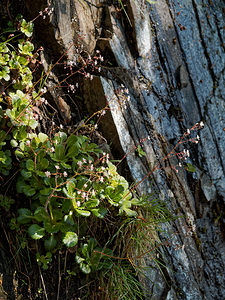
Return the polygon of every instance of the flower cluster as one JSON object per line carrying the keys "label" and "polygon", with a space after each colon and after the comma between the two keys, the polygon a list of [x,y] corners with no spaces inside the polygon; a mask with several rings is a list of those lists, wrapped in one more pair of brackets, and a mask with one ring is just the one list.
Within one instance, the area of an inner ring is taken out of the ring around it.
{"label": "flower cluster", "polygon": [[53,13],[54,9],[53,7],[49,6],[47,7],[42,11],[39,12],[39,16],[40,16],[44,19],[46,19],[46,17],[51,15]]}
{"label": "flower cluster", "polygon": [[[197,123],[192,127],[185,132],[183,136],[180,140],[177,145],[178,146],[184,143],[191,142],[197,144],[198,144],[200,139],[199,135],[195,135],[197,136],[192,138],[186,138],[190,136],[192,131],[198,130],[204,128],[204,124],[202,120],[201,122]],[[182,163],[181,162],[182,160],[186,161],[190,156],[190,151],[185,149],[179,152],[175,152],[174,150],[176,149],[173,149],[168,156],[168,158],[177,157],[178,157],[180,161],[178,165],[178,167],[183,167]],[[185,168],[189,171],[194,173],[195,169],[189,162]],[[171,168],[175,170],[176,173],[178,173],[178,171],[177,166],[172,166]]]}

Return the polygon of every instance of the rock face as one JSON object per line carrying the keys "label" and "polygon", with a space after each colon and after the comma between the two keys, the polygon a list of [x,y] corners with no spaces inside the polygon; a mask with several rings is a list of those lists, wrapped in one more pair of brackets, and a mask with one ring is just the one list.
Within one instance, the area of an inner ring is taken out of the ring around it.
{"label": "rock face", "polygon": [[[176,221],[165,234],[172,245],[161,249],[164,275],[146,258],[146,264],[150,266],[145,283],[147,288],[146,299],[186,299],[191,300],[208,299],[224,299],[225,291],[225,256],[224,229],[225,185],[225,104],[224,100],[225,66],[224,44],[225,36],[223,13],[225,8],[223,1],[199,0],[165,0],[157,1],[137,0],[123,1],[126,14],[117,1],[83,0],[60,0],[51,2],[55,12],[45,20],[40,20],[36,30],[37,40],[46,45],[45,49],[48,55],[47,64],[66,51],[69,60],[73,61],[77,55],[73,43],[81,34],[85,50],[91,54],[98,48],[102,55],[112,63],[106,67],[102,67],[102,72],[95,75],[93,81],[81,80],[83,99],[91,112],[106,105],[106,95],[111,111],[111,119],[105,122],[105,137],[109,140],[117,135],[118,146],[126,153],[143,139],[149,137],[142,146],[147,156],[141,159],[133,152],[127,155],[127,162],[134,180],[140,181],[150,172],[154,166],[170,152],[184,134],[198,122],[204,121],[204,128],[196,133],[201,137],[199,143],[180,144],[176,151],[180,152],[187,148],[190,152],[190,157],[185,162],[195,166],[196,171],[192,173],[188,172],[182,167],[177,167],[181,159],[176,155],[160,164],[158,169],[143,181],[138,187],[140,192],[148,192],[150,180],[173,212],[185,216]],[[25,0],[29,15],[35,16],[41,8],[46,6],[48,2]],[[124,103],[120,102],[117,91],[122,85],[129,90],[130,99]],[[185,137],[193,140],[194,129]],[[57,84],[57,71],[52,77]],[[68,105],[71,100],[64,97]],[[170,239],[171,231],[176,234]]]}

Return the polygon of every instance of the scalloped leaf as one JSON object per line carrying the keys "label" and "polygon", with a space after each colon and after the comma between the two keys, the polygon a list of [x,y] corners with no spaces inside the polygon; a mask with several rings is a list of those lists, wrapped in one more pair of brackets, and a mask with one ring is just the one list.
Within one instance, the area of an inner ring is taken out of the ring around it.
{"label": "scalloped leaf", "polygon": [[67,232],[63,239],[63,242],[68,248],[73,247],[77,244],[78,240],[78,237],[76,233],[72,232]]}
{"label": "scalloped leaf", "polygon": [[43,237],[45,234],[45,229],[36,224],[31,225],[28,229],[28,232],[31,237],[32,238],[36,240],[43,238]]}

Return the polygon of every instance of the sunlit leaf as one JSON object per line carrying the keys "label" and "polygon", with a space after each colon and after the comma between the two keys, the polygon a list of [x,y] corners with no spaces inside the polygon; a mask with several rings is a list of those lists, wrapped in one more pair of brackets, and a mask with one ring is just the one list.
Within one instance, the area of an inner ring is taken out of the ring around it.
{"label": "sunlit leaf", "polygon": [[36,224],[31,225],[28,229],[28,232],[31,237],[36,240],[39,239],[43,238],[43,237],[45,234],[45,229]]}
{"label": "sunlit leaf", "polygon": [[76,233],[72,232],[67,232],[64,238],[63,239],[63,243],[68,247],[73,247],[77,244],[78,240],[78,237]]}

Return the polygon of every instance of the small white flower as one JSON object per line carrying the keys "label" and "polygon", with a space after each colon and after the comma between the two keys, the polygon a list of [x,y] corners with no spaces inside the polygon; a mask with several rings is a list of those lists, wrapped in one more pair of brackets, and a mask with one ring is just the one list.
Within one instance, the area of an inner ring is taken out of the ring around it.
{"label": "small white flower", "polygon": [[61,124],[60,123],[60,128],[63,129],[63,125]]}
{"label": "small white flower", "polygon": [[82,198],[85,198],[86,197],[86,193],[84,191],[82,194]]}
{"label": "small white flower", "polygon": [[78,189],[77,194],[81,194],[81,191],[79,190]]}
{"label": "small white flower", "polygon": [[50,177],[51,175],[52,174],[48,171],[46,171],[45,174],[47,177]]}
{"label": "small white flower", "polygon": [[198,134],[196,137],[197,140],[200,140],[200,138]]}
{"label": "small white flower", "polygon": [[68,177],[66,176],[68,175],[66,171],[64,171],[63,174],[64,177]]}
{"label": "small white flower", "polygon": [[51,151],[54,152],[55,151],[54,147],[51,147]]}
{"label": "small white flower", "polygon": [[202,120],[199,125],[201,126],[199,127],[204,127],[204,124]]}
{"label": "small white flower", "polygon": [[47,88],[45,87],[41,89],[41,93],[43,93],[43,94],[47,92]]}
{"label": "small white flower", "polygon": [[187,129],[187,133],[189,136],[190,132],[190,129]]}
{"label": "small white flower", "polygon": [[77,207],[80,207],[80,201],[77,201],[76,203]]}
{"label": "small white flower", "polygon": [[84,157],[83,159],[83,162],[86,163],[87,163],[87,161]]}
{"label": "small white flower", "polygon": [[92,194],[94,197],[96,193],[95,190],[92,190]]}
{"label": "small white flower", "polygon": [[85,182],[84,187],[85,188],[87,188],[87,184]]}
{"label": "small white flower", "polygon": [[60,168],[57,164],[55,167],[57,170],[60,169]]}
{"label": "small white flower", "polygon": [[77,164],[80,168],[81,167],[83,163],[80,161],[78,161]]}
{"label": "small white flower", "polygon": [[30,140],[27,140],[26,143],[29,147],[31,143]]}
{"label": "small white flower", "polygon": [[104,178],[102,176],[100,179],[100,182],[103,182],[104,180]]}
{"label": "small white flower", "polygon": [[102,114],[102,116],[106,114],[106,111],[104,109],[101,114]]}

